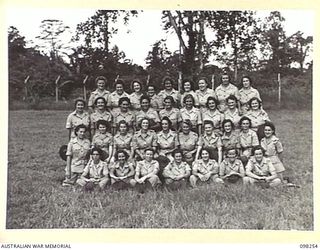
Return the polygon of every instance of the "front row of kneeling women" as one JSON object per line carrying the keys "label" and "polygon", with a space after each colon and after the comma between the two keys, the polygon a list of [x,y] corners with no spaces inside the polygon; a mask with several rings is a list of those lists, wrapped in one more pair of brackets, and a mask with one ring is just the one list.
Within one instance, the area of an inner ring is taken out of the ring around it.
{"label": "front row of kneeling women", "polygon": [[[114,185],[143,186],[147,184],[155,188],[163,183],[172,187],[179,187],[188,183],[193,187],[197,186],[197,182],[209,182],[213,183],[236,182],[242,179],[244,184],[258,183],[263,182],[270,186],[275,186],[280,185],[281,181],[270,159],[264,157],[264,149],[260,146],[253,147],[252,151],[253,155],[249,160],[245,168],[242,163],[237,157],[237,148],[230,148],[226,150],[226,156],[219,166],[216,160],[210,158],[210,149],[202,148],[200,154],[201,158],[193,162],[192,169],[188,163],[183,160],[183,152],[179,149],[173,150],[172,155],[173,159],[161,170],[159,163],[154,157],[156,152],[151,148],[144,149],[144,159],[135,163],[128,160],[130,155],[124,150],[118,150],[115,154],[115,161],[109,165],[105,162],[101,160],[102,152],[100,148],[94,148],[89,151],[90,142],[83,137],[87,128],[83,125],[79,125],[75,131],[77,137],[69,143],[67,153],[67,159],[66,178],[63,183],[64,187],[75,183],[88,189],[98,186],[100,189],[104,189],[108,184]],[[86,163],[88,157],[87,152],[91,152],[90,160]]]}

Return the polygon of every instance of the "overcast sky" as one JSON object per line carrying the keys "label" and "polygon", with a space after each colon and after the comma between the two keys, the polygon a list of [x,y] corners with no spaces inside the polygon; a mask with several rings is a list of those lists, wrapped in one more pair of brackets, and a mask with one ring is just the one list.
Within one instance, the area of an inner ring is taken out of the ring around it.
{"label": "overcast sky", "polygon": [[[123,27],[121,24],[118,34],[111,39],[111,48],[115,43],[120,49],[125,52],[127,58],[132,59],[134,64],[135,63],[145,66],[145,59],[152,46],[157,40],[164,39],[168,39],[168,48],[172,51],[178,50],[178,41],[174,34],[166,34],[161,28],[161,11],[146,10],[136,18],[132,18],[129,23],[128,27]],[[24,8],[15,8],[13,9],[8,9],[6,14],[7,26],[15,26],[26,39],[35,41],[35,37],[40,34],[39,29],[42,20],[49,19],[55,19],[62,20],[64,24],[69,26],[73,33],[77,24],[86,20],[96,12],[92,9],[40,9],[32,8],[28,9]],[[303,32],[307,35],[313,35],[314,23],[314,12],[303,10],[281,10],[280,12],[286,20],[285,25],[286,34],[290,35],[299,30]],[[258,15],[262,17],[268,15],[269,11],[257,11]],[[70,35],[65,37],[66,42],[70,37]],[[130,33],[127,32],[129,28]]]}

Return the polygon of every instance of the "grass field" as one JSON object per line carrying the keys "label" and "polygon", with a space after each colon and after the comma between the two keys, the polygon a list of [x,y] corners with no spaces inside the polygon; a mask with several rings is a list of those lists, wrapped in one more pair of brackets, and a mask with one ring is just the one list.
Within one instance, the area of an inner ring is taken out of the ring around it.
{"label": "grass field", "polygon": [[7,209],[7,218],[6,227],[10,229],[26,228],[207,228],[224,229],[313,230],[313,175],[312,152],[312,134],[311,111],[274,110],[269,112],[270,118],[276,123],[277,133],[284,145],[284,164],[287,169],[286,175],[302,188],[290,188],[282,187],[275,189],[264,189],[256,187],[245,188],[236,185],[224,186],[201,186],[195,189],[188,188],[177,191],[162,190],[155,192],[151,191],[141,194],[133,190],[85,193],[79,190],[60,186],[64,176],[65,162],[60,159],[58,155],[59,146],[67,143],[67,132],[64,128],[68,111],[10,111],[9,116],[9,139]]}

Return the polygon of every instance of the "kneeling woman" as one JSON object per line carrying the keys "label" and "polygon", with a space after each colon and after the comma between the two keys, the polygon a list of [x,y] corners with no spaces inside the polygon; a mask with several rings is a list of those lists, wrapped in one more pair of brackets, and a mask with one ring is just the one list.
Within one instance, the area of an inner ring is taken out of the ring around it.
{"label": "kneeling woman", "polygon": [[245,176],[245,172],[244,167],[242,163],[239,159],[235,158],[237,157],[237,149],[235,148],[228,148],[230,149],[226,149],[226,157],[222,162],[220,166],[219,172],[219,176],[222,180],[227,182],[234,183],[241,179]]}
{"label": "kneeling woman", "polygon": [[200,153],[201,157],[201,159],[197,160],[193,163],[192,171],[192,175],[190,177],[190,183],[192,187],[196,187],[196,184],[198,180],[202,181],[203,182],[217,182],[215,183],[223,182],[222,180],[218,178],[219,169],[219,165],[218,164],[214,159],[210,159],[210,153],[208,149],[207,148],[203,148]]}
{"label": "kneeling woman", "polygon": [[75,128],[74,132],[76,137],[69,142],[67,148],[66,157],[67,155],[66,177],[62,184],[64,186],[69,186],[74,184],[83,172],[89,157],[90,143],[89,139],[85,139],[85,134],[87,130],[87,126],[80,124]]}
{"label": "kneeling woman", "polygon": [[138,162],[136,167],[135,174],[135,181],[139,184],[143,184],[150,183],[153,188],[160,184],[161,184],[161,182],[157,174],[158,174],[159,170],[159,165],[158,161],[154,160],[154,150],[150,148],[149,148],[145,150],[145,159],[143,160]]}
{"label": "kneeling woman", "polygon": [[167,165],[164,169],[163,173],[162,174],[164,178],[165,184],[170,185],[173,187],[177,188],[183,185],[185,186],[190,175],[191,169],[189,165],[185,162],[183,160],[183,155],[181,150],[177,149],[172,152],[174,160]]}
{"label": "kneeling woman", "polygon": [[133,186],[135,186],[136,182],[133,177],[134,177],[135,172],[134,167],[132,163],[128,162],[129,157],[126,151],[122,150],[118,150],[115,154],[115,162],[111,165],[110,169],[111,185],[113,185],[117,183]]}
{"label": "kneeling woman", "polygon": [[80,179],[77,180],[77,184],[84,187],[87,190],[94,189],[92,188],[97,184],[102,191],[110,180],[109,175],[109,173],[107,163],[103,162],[100,158],[102,154],[102,153],[101,149],[97,148],[93,148],[91,151],[91,158],[85,168],[80,178]]}
{"label": "kneeling woman", "polygon": [[266,158],[264,155],[264,150],[261,146],[257,146],[253,148],[253,157],[249,160],[247,165],[246,168],[246,174],[247,176],[243,178],[244,184],[252,184],[262,182],[267,183],[270,187],[274,187],[280,185],[282,181],[278,177],[275,169],[270,159]]}

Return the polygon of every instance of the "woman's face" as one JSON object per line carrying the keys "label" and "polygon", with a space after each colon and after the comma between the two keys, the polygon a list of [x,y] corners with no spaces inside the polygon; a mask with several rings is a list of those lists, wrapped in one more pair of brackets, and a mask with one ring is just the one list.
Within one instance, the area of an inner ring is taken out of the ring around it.
{"label": "woman's face", "polygon": [[172,90],[173,86],[172,87],[172,82],[169,80],[165,80],[164,84],[164,88],[167,90]]}
{"label": "woman's face", "polygon": [[162,129],[165,131],[168,131],[169,129],[169,122],[166,120],[162,120],[161,125],[162,125]]}
{"label": "woman's face", "polygon": [[261,162],[263,158],[263,153],[261,149],[257,149],[259,150],[255,150],[254,155],[254,156],[256,160],[256,161]]}
{"label": "woman's face", "polygon": [[164,99],[164,107],[167,109],[171,109],[172,107],[172,103],[170,99],[166,99],[165,101]]}
{"label": "woman's face", "polygon": [[210,124],[206,124],[205,123],[204,130],[207,135],[211,135],[213,131],[213,126]]}
{"label": "woman's face", "polygon": [[125,158],[126,160],[125,154],[122,152],[121,151],[118,155],[118,161],[123,164],[125,163]]}
{"label": "woman's face", "polygon": [[208,151],[204,150],[202,150],[201,157],[204,161],[208,161],[209,159],[209,155]]}
{"label": "woman's face", "polygon": [[222,84],[227,85],[229,84],[229,76],[227,75],[222,75]]}
{"label": "woman's face", "polygon": [[141,87],[140,83],[136,82],[133,83],[133,88],[134,92],[140,92],[141,91]]}
{"label": "woman's face", "polygon": [[191,109],[193,106],[193,100],[191,98],[187,98],[186,100],[185,98],[185,105],[187,109]]}
{"label": "woman's face", "polygon": [[216,108],[216,104],[214,100],[209,100],[208,103],[208,108],[211,110],[215,110]]}
{"label": "woman's face", "polygon": [[119,83],[117,84],[116,85],[116,91],[118,95],[119,95],[123,94],[124,90],[123,89],[123,85]]}
{"label": "woman's face", "polygon": [[243,120],[241,124],[241,129],[246,131],[247,130],[248,130],[250,126],[250,122],[247,120]]}
{"label": "woman's face", "polygon": [[224,125],[224,130],[227,134],[228,133],[232,131],[232,126],[230,122],[226,122]]}
{"label": "woman's face", "polygon": [[100,155],[98,151],[93,151],[91,155],[92,155],[92,158],[95,163],[99,162],[100,158]]}
{"label": "woman's face", "polygon": [[265,137],[267,137],[268,138],[272,136],[274,132],[270,126],[265,126],[264,131]]}
{"label": "woman's face", "polygon": [[202,79],[198,81],[198,86],[201,91],[203,91],[207,88],[207,84],[205,80],[203,79]]}
{"label": "woman's face", "polygon": [[127,131],[127,125],[123,123],[122,122],[119,126],[119,131],[121,134],[125,134]]}
{"label": "woman's face", "polygon": [[143,99],[141,102],[141,109],[145,111],[149,109],[150,107],[150,103],[147,99]]}
{"label": "woman's face", "polygon": [[232,109],[236,108],[236,102],[234,100],[230,99],[229,99],[227,103],[229,109],[234,110]]}
{"label": "woman's face", "polygon": [[176,163],[181,163],[182,161],[182,155],[179,151],[179,153],[175,153],[174,155],[174,159]]}
{"label": "woman's face", "polygon": [[98,80],[97,83],[97,88],[100,90],[104,90],[105,88],[105,81],[103,80]]}
{"label": "woman's face", "polygon": [[145,120],[142,120],[141,124],[141,128],[144,130],[148,130],[149,126],[149,121],[147,119],[143,119]]}
{"label": "woman's face", "polygon": [[250,80],[247,78],[243,78],[242,83],[244,88],[249,88],[250,86]]}
{"label": "woman's face", "polygon": [[251,103],[251,109],[254,110],[258,110],[259,108],[259,102],[257,100],[253,100]]}
{"label": "woman's face", "polygon": [[80,113],[82,113],[84,110],[84,103],[80,101],[79,100],[76,104],[76,111]]}
{"label": "woman's face", "polygon": [[187,92],[191,91],[191,83],[189,82],[185,82],[184,85],[184,91]]}
{"label": "woman's face", "polygon": [[150,97],[154,96],[155,92],[155,90],[153,86],[149,86],[147,92],[148,96],[152,96]]}
{"label": "woman's face", "polygon": [[102,99],[98,99],[97,102],[97,108],[100,110],[104,110],[105,108],[105,103]]}
{"label": "woman's face", "polygon": [[77,133],[77,137],[80,139],[84,139],[85,133],[86,132],[85,128],[80,128]]}
{"label": "woman's face", "polygon": [[182,131],[184,134],[188,134],[190,131],[189,125],[185,123],[183,123],[182,126]]}
{"label": "woman's face", "polygon": [[153,159],[153,155],[154,157],[153,151],[149,150],[148,149],[145,153],[145,160],[149,162],[151,162]]}
{"label": "woman's face", "polygon": [[236,158],[236,150],[234,149],[230,150],[229,150],[227,154],[228,159],[229,157],[230,162],[234,162]]}
{"label": "woman's face", "polygon": [[125,112],[128,110],[129,106],[129,105],[128,101],[123,101],[120,105],[121,110]]}
{"label": "woman's face", "polygon": [[101,134],[105,134],[107,132],[107,128],[104,124],[100,124],[98,128],[98,129]]}

